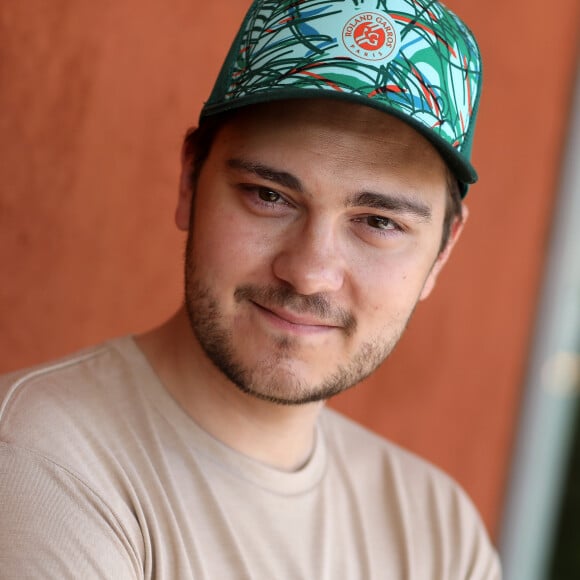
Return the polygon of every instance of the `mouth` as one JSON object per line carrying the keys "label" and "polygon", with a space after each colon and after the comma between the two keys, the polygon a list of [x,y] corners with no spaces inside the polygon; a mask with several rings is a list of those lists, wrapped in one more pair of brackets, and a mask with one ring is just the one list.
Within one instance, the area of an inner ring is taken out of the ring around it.
{"label": "mouth", "polygon": [[250,303],[271,323],[278,328],[298,334],[316,334],[331,331],[339,328],[339,326],[323,321],[316,317],[297,313],[275,307],[266,307],[256,302],[250,300]]}
{"label": "mouth", "polygon": [[338,330],[347,337],[351,337],[355,333],[357,326],[357,321],[352,313],[338,305],[333,305],[328,298],[320,294],[306,296],[295,293],[291,288],[262,286],[248,284],[237,287],[234,294],[235,300],[238,304],[244,302],[250,306],[253,312],[257,314],[259,320],[264,321],[270,329],[273,327],[281,331],[299,335],[327,333]]}

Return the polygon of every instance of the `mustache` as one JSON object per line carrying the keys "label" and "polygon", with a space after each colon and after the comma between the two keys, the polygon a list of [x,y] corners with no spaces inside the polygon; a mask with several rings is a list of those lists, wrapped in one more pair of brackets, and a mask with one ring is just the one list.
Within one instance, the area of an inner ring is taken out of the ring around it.
{"label": "mustache", "polygon": [[234,298],[238,303],[246,300],[255,302],[264,307],[272,306],[282,308],[286,308],[298,314],[313,314],[323,322],[343,328],[348,337],[355,331],[357,324],[355,317],[346,309],[333,305],[325,295],[321,294],[303,295],[295,292],[290,287],[276,286],[259,286],[251,284],[238,286],[234,292]]}

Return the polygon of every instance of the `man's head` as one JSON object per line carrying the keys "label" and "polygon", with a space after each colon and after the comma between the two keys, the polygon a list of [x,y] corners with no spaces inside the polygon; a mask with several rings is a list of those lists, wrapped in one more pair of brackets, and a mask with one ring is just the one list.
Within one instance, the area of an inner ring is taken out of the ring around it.
{"label": "man's head", "polygon": [[188,229],[186,306],[195,335],[211,361],[238,387],[257,396],[280,403],[301,403],[328,397],[355,384],[374,371],[396,344],[419,300],[427,297],[461,230],[461,219],[452,220],[448,244],[441,252],[443,225],[448,205],[449,172],[437,149],[413,128],[398,119],[362,105],[319,99],[270,103],[240,109],[221,124],[193,185],[191,164],[197,155],[186,155],[177,220],[181,229]]}
{"label": "man's head", "polygon": [[464,216],[461,198],[477,177],[469,159],[480,88],[480,58],[474,38],[464,25],[441,4],[428,0],[380,0],[370,9],[363,0],[255,0],[230,51],[211,96],[201,113],[199,129],[188,136],[184,149],[184,169],[177,213],[178,226],[189,230],[186,276],[186,304],[193,332],[208,357],[225,376],[244,391],[278,403],[295,404],[326,398],[360,381],[378,366],[396,344],[418,301],[428,296],[461,230]]}

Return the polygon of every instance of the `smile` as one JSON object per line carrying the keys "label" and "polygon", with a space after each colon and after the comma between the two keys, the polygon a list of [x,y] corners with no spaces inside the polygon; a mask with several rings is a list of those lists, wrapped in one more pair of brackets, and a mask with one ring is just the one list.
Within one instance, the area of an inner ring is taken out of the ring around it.
{"label": "smile", "polygon": [[251,304],[256,307],[257,311],[271,324],[277,328],[283,330],[296,334],[315,334],[327,332],[339,328],[332,324],[325,323],[314,317],[302,315],[289,311],[276,308],[267,308],[255,302],[250,301]]}

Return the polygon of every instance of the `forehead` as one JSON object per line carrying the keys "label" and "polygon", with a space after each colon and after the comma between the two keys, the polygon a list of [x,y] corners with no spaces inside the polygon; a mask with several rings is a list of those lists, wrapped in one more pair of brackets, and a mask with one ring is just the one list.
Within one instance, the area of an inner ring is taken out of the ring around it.
{"label": "forehead", "polygon": [[417,131],[399,119],[366,106],[326,99],[273,102],[244,108],[234,114],[223,126],[216,137],[214,146],[222,156],[248,157],[251,161],[266,162],[315,178],[331,177],[338,180],[359,181],[396,182],[397,186],[418,190],[413,193],[447,188],[447,168],[437,150]]}

